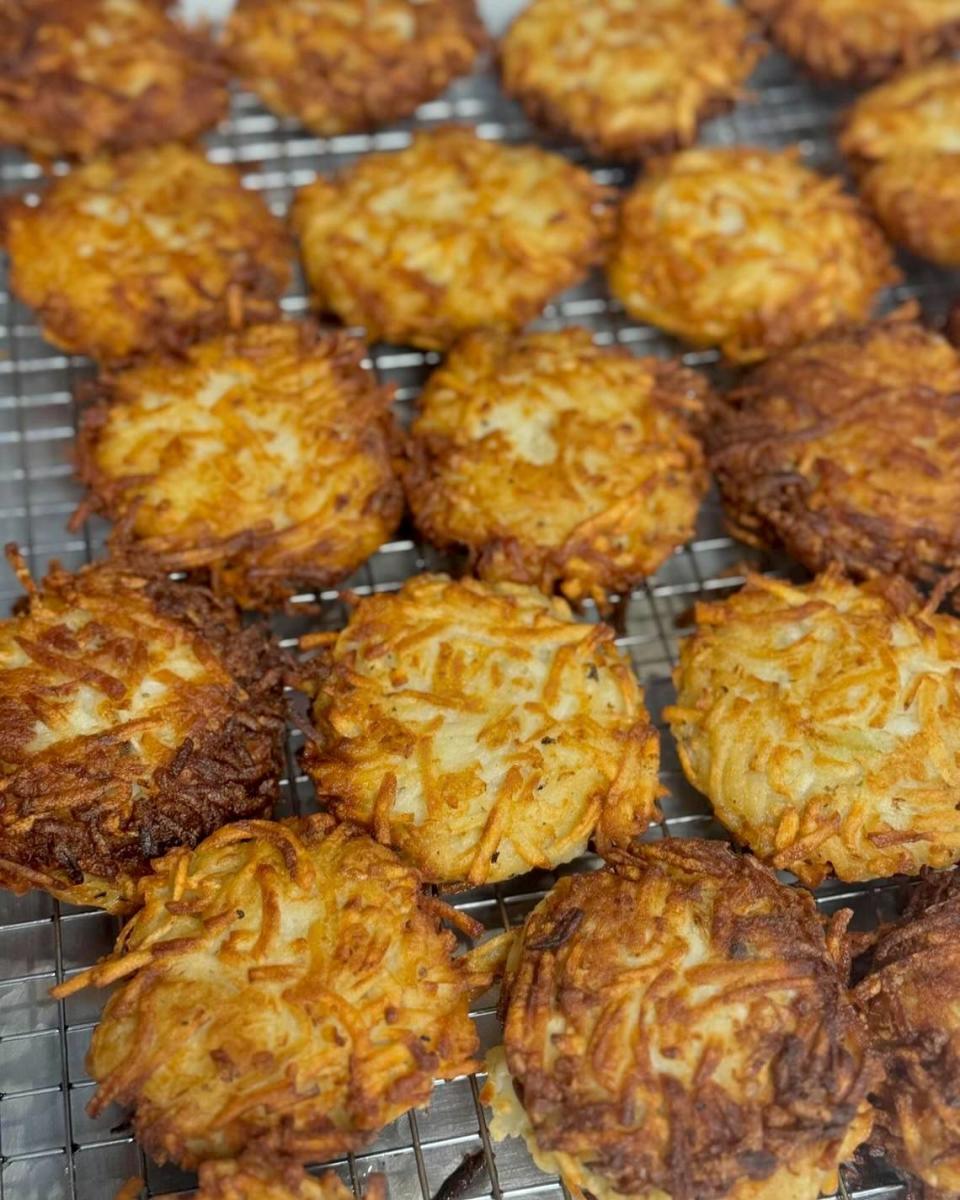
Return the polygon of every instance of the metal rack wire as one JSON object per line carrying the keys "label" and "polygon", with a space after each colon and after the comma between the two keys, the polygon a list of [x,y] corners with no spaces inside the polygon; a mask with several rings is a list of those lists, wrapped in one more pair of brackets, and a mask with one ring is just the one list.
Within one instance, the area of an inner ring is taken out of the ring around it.
{"label": "metal rack wire", "polygon": [[[92,1121],[84,1112],[93,1088],[84,1068],[84,1056],[102,998],[82,993],[58,1004],[47,995],[55,980],[90,963],[111,947],[117,924],[102,912],[69,909],[36,892],[18,900],[0,892],[0,1200],[111,1200],[123,1180],[142,1173],[151,1197],[191,1187],[189,1176],[145,1162],[118,1110]],[[10,297],[0,264],[0,529],[4,541],[19,541],[35,574],[54,557],[74,568],[98,554],[106,528],[97,522],[73,536],[64,527],[79,495],[70,472],[69,451],[77,420],[73,389],[90,365],[55,352],[41,340],[30,312]],[[478,74],[420,110],[415,120],[372,135],[319,139],[268,114],[249,95],[235,95],[231,119],[208,141],[212,158],[241,164],[249,186],[261,191],[277,212],[284,212],[294,189],[372,149],[396,149],[408,143],[411,129],[456,120],[474,123],[483,137],[516,141],[533,136],[519,111],[500,94],[490,74]],[[484,1163],[463,1195],[465,1200],[563,1196],[559,1182],[540,1173],[516,1139],[491,1149],[476,1078],[462,1078],[437,1086],[430,1108],[390,1125],[366,1152],[334,1166],[356,1190],[371,1170],[386,1172],[392,1200],[429,1200],[468,1153],[481,1152]],[[695,539],[617,610],[619,641],[645,684],[651,710],[656,716],[670,697],[669,675],[682,629],[678,621],[698,597],[736,587],[746,561],[766,570],[790,569],[786,563],[760,559],[725,536],[715,500],[706,503]],[[752,98],[730,116],[711,123],[704,135],[709,142],[798,143],[806,159],[819,167],[838,167],[830,129],[846,97],[802,81],[784,61],[773,57],[760,67]],[[628,318],[609,298],[599,277],[560,297],[544,314],[545,327],[581,322],[601,340],[620,342],[644,353],[678,353],[677,344]],[[506,884],[459,895],[455,902],[493,930],[517,924],[544,893],[554,876],[536,873]],[[704,802],[683,781],[669,736],[664,734],[663,778],[670,791],[662,823],[648,835],[720,835]],[[410,573],[443,563],[403,531],[368,563],[350,584],[359,592],[396,587]],[[396,385],[400,413],[407,411],[435,357],[411,349],[377,346],[370,354],[379,377]],[[892,911],[893,885],[850,887],[836,884],[819,889],[818,900],[825,911],[851,904],[862,927]],[[890,304],[915,295],[931,318],[938,318],[960,280],[910,262],[907,282],[889,297]],[[881,1162],[846,1167],[839,1195],[864,1200],[892,1200],[905,1192]],[[289,738],[284,804],[292,811],[309,811],[311,790],[296,761],[299,738]],[[36,187],[40,170],[21,157],[0,155],[0,192]],[[343,607],[333,592],[321,595],[321,616],[305,622],[282,620],[277,631],[291,639],[301,626],[336,628],[344,619]],[[479,1004],[475,1013],[485,1047],[498,1040],[492,996]],[[284,301],[291,314],[307,308],[301,280]],[[628,182],[624,169],[596,167],[595,176],[610,184]],[[18,592],[5,568],[0,580],[2,612]],[[685,354],[687,363],[714,370],[715,354]],[[558,146],[573,158],[583,159],[574,147]]]}

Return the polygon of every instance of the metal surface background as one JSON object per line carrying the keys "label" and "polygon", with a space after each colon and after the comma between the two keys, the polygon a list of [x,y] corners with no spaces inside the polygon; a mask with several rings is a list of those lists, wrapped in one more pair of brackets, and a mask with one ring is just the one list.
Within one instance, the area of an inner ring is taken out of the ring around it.
{"label": "metal surface background", "polygon": [[[104,996],[87,992],[58,1004],[47,996],[50,985],[108,951],[116,931],[116,921],[97,911],[70,909],[37,892],[17,900],[0,892],[0,1200],[110,1200],[125,1178],[143,1173],[152,1197],[191,1186],[191,1179],[172,1168],[146,1164],[117,1110],[93,1122],[84,1112],[93,1089],[84,1068],[84,1054]],[[0,535],[23,545],[35,573],[54,556],[74,568],[98,553],[106,527],[97,521],[74,537],[64,527],[80,493],[71,480],[69,454],[77,415],[72,389],[90,370],[88,363],[55,352],[41,340],[29,311],[9,297],[0,263]],[[479,73],[420,109],[415,119],[374,135],[319,139],[267,113],[250,95],[236,94],[231,118],[208,142],[212,158],[241,164],[249,186],[261,191],[279,214],[285,211],[293,189],[374,149],[392,150],[407,144],[411,130],[454,119],[475,124],[483,137],[516,141],[533,137],[519,110],[501,95],[490,73]],[[491,1149],[474,1077],[438,1085],[429,1109],[397,1121],[361,1156],[334,1165],[355,1188],[373,1169],[387,1173],[391,1200],[429,1200],[466,1154],[480,1149],[485,1163],[465,1196],[507,1200],[564,1195],[558,1181],[540,1174],[517,1139]],[[701,594],[718,596],[737,583],[747,560],[767,570],[790,570],[785,562],[759,558],[724,535],[715,499],[705,504],[696,538],[617,610],[620,644],[633,660],[655,716],[670,697],[669,676],[685,613]],[[822,167],[837,166],[831,132],[847,96],[808,84],[777,56],[760,65],[749,102],[705,129],[707,142],[798,143],[807,161]],[[544,326],[583,323],[601,340],[622,342],[638,353],[677,353],[677,344],[625,316],[596,277],[559,298],[544,314]],[[682,780],[671,739],[663,735],[663,778],[672,795],[664,803],[665,820],[648,835],[721,835],[704,802]],[[529,875],[505,885],[460,895],[455,900],[493,930],[517,923],[550,885],[551,876]],[[357,591],[395,587],[409,574],[441,562],[404,529],[350,581]],[[380,345],[372,350],[373,369],[397,386],[397,408],[406,416],[435,355]],[[909,262],[907,283],[889,294],[888,305],[916,295],[930,318],[939,319],[960,278]],[[892,906],[894,884],[862,887],[826,886],[817,895],[825,911],[851,903],[863,928]],[[888,1200],[905,1194],[890,1171],[876,1163],[845,1170],[842,1196]],[[17,155],[0,156],[0,190],[11,192],[36,187],[40,170]],[[290,736],[285,804],[296,811],[310,810],[310,787],[296,765],[297,735]],[[286,638],[305,628],[338,627],[345,615],[335,593],[323,594],[321,617],[277,624]],[[498,1040],[492,997],[486,997],[476,1013],[485,1046]],[[5,565],[0,580],[0,611],[6,612],[18,589]],[[288,313],[301,313],[308,307],[300,280],[284,300]],[[593,173],[606,183],[629,182],[623,169],[597,166]],[[714,353],[685,354],[687,363],[714,371]],[[576,147],[557,147],[580,161]]]}

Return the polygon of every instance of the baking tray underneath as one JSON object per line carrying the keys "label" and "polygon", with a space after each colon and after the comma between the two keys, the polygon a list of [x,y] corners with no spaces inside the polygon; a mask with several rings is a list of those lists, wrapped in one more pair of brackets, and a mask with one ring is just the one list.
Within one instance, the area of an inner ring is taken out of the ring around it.
{"label": "baking tray underneath", "polygon": [[[0,892],[0,1200],[111,1200],[122,1181],[143,1174],[151,1197],[191,1187],[191,1176],[146,1162],[116,1109],[93,1121],[84,1112],[93,1090],[83,1063],[102,997],[86,992],[57,1004],[47,994],[54,982],[92,962],[111,947],[117,922],[100,912],[68,908],[38,893],[17,899]],[[41,572],[52,557],[74,568],[98,554],[107,526],[95,521],[73,536],[64,527],[79,495],[70,474],[69,451],[77,419],[72,389],[90,371],[87,362],[60,354],[42,342],[30,312],[8,295],[4,264],[0,264],[0,536],[23,545],[33,572]],[[240,163],[250,187],[260,190],[279,214],[285,211],[293,190],[320,174],[335,171],[369,150],[395,150],[408,143],[411,131],[454,120],[475,124],[482,137],[508,141],[533,140],[530,127],[487,72],[457,83],[442,99],[422,106],[415,119],[372,135],[319,139],[269,114],[248,94],[235,94],[231,118],[207,141],[213,159]],[[561,1197],[561,1184],[538,1171],[517,1139],[491,1149],[478,1094],[482,1079],[462,1078],[437,1086],[429,1109],[402,1118],[384,1131],[367,1152],[333,1165],[355,1189],[373,1169],[388,1176],[391,1200],[429,1200],[466,1154],[480,1150],[485,1162],[464,1198]],[[656,717],[671,697],[669,677],[685,615],[698,596],[721,596],[739,584],[745,563],[767,571],[791,572],[790,564],[753,553],[726,537],[714,497],[705,503],[695,538],[643,587],[622,602],[617,612],[619,643],[632,659]],[[749,103],[706,127],[705,142],[749,142],[775,146],[798,143],[807,162],[823,168],[837,168],[832,132],[847,95],[807,83],[783,60],[773,55],[757,71]],[[680,353],[678,344],[626,316],[609,298],[599,276],[557,298],[540,321],[544,328],[583,323],[601,340],[622,343],[638,353]],[[704,803],[683,781],[669,734],[663,736],[664,819],[647,836],[723,836]],[[518,924],[555,878],[537,872],[497,887],[457,895],[455,902],[493,930]],[[349,583],[359,593],[396,587],[407,575],[446,563],[403,529]],[[372,366],[382,380],[396,384],[397,408],[404,418],[436,356],[405,348],[380,345],[371,350]],[[864,886],[826,885],[816,893],[824,912],[850,904],[861,928],[894,911],[896,884]],[[940,319],[960,279],[914,262],[904,262],[908,281],[887,296],[888,306],[916,296],[931,319]],[[845,1168],[840,1196],[889,1200],[906,1193],[880,1161]],[[319,596],[321,616],[278,621],[277,630],[289,640],[306,628],[335,628],[345,620],[342,602],[331,592]],[[298,734],[290,734],[283,802],[287,811],[311,811],[311,789],[297,766]],[[11,192],[36,187],[40,170],[17,155],[0,155],[0,191]],[[475,1013],[485,1047],[498,1040],[493,997],[486,997]],[[6,612],[18,589],[5,565],[0,576],[0,611]],[[594,175],[607,184],[629,183],[628,170],[593,164]],[[290,314],[307,310],[301,279],[284,300]],[[686,363],[716,372],[715,353],[685,353]],[[576,147],[554,143],[555,148],[582,162]],[[568,869],[587,869],[596,861],[585,858]]]}

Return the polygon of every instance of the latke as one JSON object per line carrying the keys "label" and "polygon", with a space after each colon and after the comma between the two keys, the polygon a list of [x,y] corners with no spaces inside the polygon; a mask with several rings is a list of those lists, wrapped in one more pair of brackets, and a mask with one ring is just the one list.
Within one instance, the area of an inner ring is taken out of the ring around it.
{"label": "latke", "polygon": [[192,139],[225,117],[228,107],[226,74],[205,34],[190,30],[167,14],[167,0],[6,0],[0,8],[0,145],[15,146],[46,160],[62,156],[87,158],[101,151],[121,151],[135,146]]}
{"label": "latke", "polygon": [[[199,1170],[199,1191],[193,1195],[193,1200],[354,1200],[354,1193],[331,1170],[318,1177],[310,1175],[296,1162],[253,1153],[243,1156],[239,1161],[227,1160],[204,1163]],[[367,1180],[362,1200],[386,1200],[385,1176],[372,1174]]]}
{"label": "latke", "polygon": [[738,147],[692,149],[653,163],[625,199],[608,271],[610,288],[631,315],[699,346],[719,346],[730,361],[751,362],[807,339],[841,321],[867,318],[878,290],[900,279],[885,240],[854,198],[843,191],[840,179],[823,177],[801,165],[794,152]]}
{"label": "latke", "polygon": [[747,10],[766,23],[775,42],[820,79],[865,83],[884,78],[902,65],[911,66],[960,47],[960,0],[742,0]]}
{"label": "latke", "polygon": [[249,821],[222,828],[193,851],[173,851],[139,884],[143,907],[122,930],[113,954],[54,990],[61,998],[88,984],[103,986],[124,980],[111,996],[91,1042],[86,1066],[99,1087],[87,1110],[96,1118],[112,1101],[132,1107],[135,1136],[154,1158],[192,1168],[203,1160],[233,1157],[246,1146],[258,1154],[282,1154],[304,1162],[333,1158],[366,1145],[385,1124],[428,1100],[434,1079],[446,1079],[476,1069],[477,1034],[468,1014],[470,992],[490,982],[471,973],[468,959],[454,959],[455,937],[440,921],[455,914],[423,891],[419,875],[357,829],[319,815],[277,822]]}
{"label": "latke", "polygon": [[16,562],[29,595],[15,616],[0,624],[0,885],[19,893],[40,887],[60,899],[119,912],[130,907],[137,878],[149,870],[149,860],[176,846],[193,845],[227,821],[266,813],[276,801],[282,765],[282,684],[279,658],[259,627],[241,628],[236,611],[201,588],[128,574],[109,563],[85,567],[73,576],[55,565],[38,589]]}
{"label": "latke", "polygon": [[399,435],[390,412],[391,389],[378,387],[372,374],[363,369],[364,345],[342,333],[323,334],[311,323],[277,322],[200,343],[178,358],[156,358],[100,376],[78,438],[78,473],[92,494],[77,514],[101,510],[120,523],[110,542],[114,555],[145,571],[208,570],[215,591],[231,594],[244,608],[270,608],[301,590],[315,590],[339,582],[370,556],[395,529],[403,508],[402,491],[391,464]]}
{"label": "latke", "polygon": [[313,0],[238,0],[226,24],[226,52],[239,77],[276,113],[300,120],[308,129],[325,136],[361,131],[408,116],[422,103],[441,94],[452,80],[468,72],[487,39],[473,0],[335,0],[319,5]]}
{"label": "latke", "polygon": [[878,1139],[895,1164],[920,1181],[926,1200],[948,1200],[960,1195],[960,1111],[955,1103],[960,1090],[960,889],[955,871],[944,879],[934,878],[919,887],[905,920],[882,936],[874,952],[871,972],[857,989],[876,1046],[885,1061],[885,1079],[875,1098]]}
{"label": "latke", "polygon": [[516,329],[536,316],[551,296],[576,282],[603,257],[611,227],[610,192],[565,159],[530,145],[509,146],[481,140],[471,128],[447,127],[415,135],[412,145],[400,151],[368,154],[336,179],[321,178],[298,193],[291,211],[307,274],[319,309],[336,313],[346,324],[363,326],[370,340],[383,340],[443,350],[462,333],[477,328]]}
{"label": "latke", "polygon": [[601,158],[634,159],[692,144],[701,121],[726,109],[739,98],[743,84],[763,52],[745,13],[718,0],[702,0],[694,6],[687,0],[655,0],[639,5],[633,0],[601,0],[585,6],[581,0],[534,0],[517,17],[500,43],[500,70],[505,90],[519,101],[535,124],[575,137]]}
{"label": "latke", "polygon": [[157,350],[177,351],[199,337],[274,316],[292,271],[284,228],[258,195],[242,187],[237,170],[212,163],[195,150],[172,144],[93,160],[52,183],[36,209],[21,205],[8,216],[6,234],[11,263],[11,287],[25,303],[36,309],[44,337],[59,348],[106,361]]}
{"label": "latke", "polygon": [[710,430],[711,463],[724,498],[728,523],[735,536],[754,545],[781,546],[813,572],[837,562],[859,577],[893,572],[931,583],[960,563],[960,354],[942,337],[917,324],[912,306],[879,321],[826,334],[765,363],[725,399]]}
{"label": "latke", "polygon": [[836,1186],[837,1166],[869,1133],[872,1118],[866,1094],[877,1075],[863,1024],[849,998],[811,896],[778,883],[771,872],[719,842],[670,838],[621,854],[612,868],[561,879],[528,918],[508,962],[503,995],[504,1046],[490,1053],[484,1098],[492,1107],[494,1137],[522,1136],[541,1169],[560,1176],[576,1200],[811,1200]]}
{"label": "latke", "polygon": [[752,575],[743,591],[721,603],[696,605],[697,631],[682,642],[675,676],[677,703],[664,712],[676,739],[685,775],[709,799],[717,818],[761,859],[814,887],[830,873],[850,882],[919,872],[923,866],[945,867],[960,858],[960,620],[937,612],[900,577],[882,578],[858,586],[828,572],[804,587]]}
{"label": "latke", "polygon": [[635,357],[623,348],[599,348],[585,329],[515,335],[478,331],[459,342],[424,387],[413,427],[405,483],[416,523],[429,540],[440,546],[466,545],[481,578],[533,584],[550,593],[556,585],[573,602],[590,596],[604,607],[608,592],[622,592],[654,572],[672,552],[690,538],[707,481],[701,444],[691,431],[703,421],[710,390],[704,378],[672,361]]}
{"label": "latke", "polygon": [[960,266],[960,61],[944,60],[905,73],[863,95],[849,111],[840,146],[860,172],[860,193],[890,237],[917,254],[944,266]]}
{"label": "latke", "polygon": [[583,853],[592,835],[601,849],[627,843],[656,816],[659,745],[630,665],[615,648],[610,627],[573,622],[567,605],[526,587],[424,575],[409,579],[397,593],[374,595],[359,602],[345,630],[329,637],[316,668],[314,726],[302,759],[323,805],[339,817],[368,826],[379,841],[393,846],[432,882],[477,884],[502,880],[537,867],[549,868]]}

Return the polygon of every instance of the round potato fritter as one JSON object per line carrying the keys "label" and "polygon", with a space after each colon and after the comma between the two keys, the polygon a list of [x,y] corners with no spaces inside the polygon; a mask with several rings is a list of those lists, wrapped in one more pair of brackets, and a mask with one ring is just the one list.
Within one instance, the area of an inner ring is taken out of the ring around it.
{"label": "round potato fritter", "polygon": [[883,578],[858,586],[828,572],[804,587],[753,575],[744,590],[723,603],[697,605],[697,632],[682,643],[676,673],[677,705],[666,710],[687,778],[708,797],[719,820],[760,858],[779,869],[791,870],[812,887],[832,872],[847,882],[919,872],[924,865],[942,867],[960,860],[960,620],[934,611],[901,577]]}
{"label": "round potato fritter", "polygon": [[611,869],[563,878],[529,916],[509,959],[503,988],[504,1046],[490,1053],[485,1098],[494,1109],[493,1136],[522,1136],[541,1169],[561,1177],[577,1200],[811,1200],[836,1186],[837,1165],[869,1134],[872,1118],[866,1095],[877,1074],[862,1021],[852,1005],[810,894],[781,885],[767,869],[716,841],[668,839],[623,853]]}
{"label": "round potato fritter", "polygon": [[466,545],[482,578],[534,584],[549,592],[556,586],[573,601],[591,597],[604,607],[608,591],[623,591],[655,571],[676,547],[690,539],[707,480],[700,443],[690,430],[702,422],[710,390],[703,377],[670,361],[635,357],[625,350],[596,347],[587,329],[516,335],[485,331],[465,336],[429,380],[420,398],[420,413],[412,428],[411,461],[405,477],[410,504],[420,530],[438,546]]}
{"label": "round potato fritter", "polygon": [[587,173],[558,156],[531,146],[507,146],[481,140],[470,128],[450,127],[416,135],[411,146],[398,152],[368,154],[337,179],[319,179],[299,192],[293,207],[293,222],[301,244],[306,271],[320,309],[334,312],[346,323],[365,327],[369,338],[441,350],[472,328],[518,328],[537,315],[551,296],[576,282],[604,253],[611,228],[610,191],[594,182]]}
{"label": "round potato fritter", "polygon": [[228,820],[267,812],[277,799],[282,760],[283,705],[280,660],[259,627],[241,628],[236,612],[197,587],[128,575],[110,564],[97,564],[72,575],[55,566],[38,590],[17,564],[30,595],[17,615],[0,624],[0,885],[19,893],[37,886],[68,902],[121,911],[129,907],[137,878],[149,869],[149,860],[175,846],[193,845]]}
{"label": "round potato fritter", "polygon": [[160,349],[176,351],[201,336],[274,316],[291,272],[287,239],[282,226],[257,194],[243,188],[235,168],[211,163],[199,152],[176,145],[135,150],[114,159],[100,158],[83,165],[53,183],[36,208],[20,206],[8,216],[7,233],[12,287],[23,301],[37,310],[44,337],[61,349],[108,361]]}
{"label": "round potato fritter", "polygon": [[917,889],[905,920],[881,937],[875,951],[871,973],[857,989],[876,1045],[886,1064],[885,1079],[875,1099],[878,1139],[896,1164],[921,1182],[926,1200],[950,1200],[960,1194],[960,1108],[956,1105],[960,1087],[960,889],[955,871],[944,878],[933,877]]}
{"label": "round potato fritter", "polygon": [[424,893],[419,876],[357,829],[322,815],[301,819],[241,822],[216,832],[194,851],[173,851],[139,885],[143,907],[123,929],[113,955],[56,990],[61,998],[90,983],[100,986],[126,980],[112,995],[91,1041],[86,1067],[99,1086],[88,1110],[95,1117],[114,1101],[132,1107],[135,1136],[154,1158],[190,1168],[205,1160],[232,1157],[246,1146],[258,1154],[281,1154],[306,1162],[332,1158],[368,1144],[383,1126],[429,1098],[433,1082],[476,1069],[477,1034],[468,1014],[470,991],[490,983],[471,972],[469,959],[452,957],[457,940],[439,921],[453,912]]}
{"label": "round potato fritter", "polygon": [[717,345],[734,362],[750,362],[807,339],[842,320],[862,320],[870,314],[877,291],[899,279],[888,245],[854,198],[843,191],[840,179],[822,177],[799,163],[793,151],[718,147],[690,150],[653,163],[624,201],[616,243],[608,268],[611,289],[631,314],[699,346]]}
{"label": "round potato fritter", "polygon": [[927,65],[902,75],[862,96],[849,112],[840,146],[861,172],[860,192],[889,235],[912,251],[943,266],[960,266],[960,62],[948,60]]}
{"label": "round potato fritter", "polygon": [[766,363],[728,397],[710,431],[711,462],[725,500],[728,522],[736,537],[759,546],[782,546],[813,572],[837,561],[856,576],[897,573],[934,583],[943,571],[960,567],[960,355],[945,339],[914,322],[914,308],[905,308],[882,321],[825,335]]}
{"label": "round potato fritter", "polygon": [[500,66],[505,89],[519,100],[535,123],[577,138],[598,156],[632,160],[692,143],[701,121],[726,109],[739,98],[742,85],[762,54],[758,41],[751,36],[752,25],[742,11],[717,0],[702,0],[693,6],[686,0],[599,0],[586,6],[581,0],[534,0],[513,23],[500,45]]}
{"label": "round potato fritter", "polygon": [[867,82],[886,77],[901,65],[913,65],[960,47],[960,0],[742,0],[746,9],[766,22],[774,39],[786,52],[806,66],[814,75],[827,80]]}
{"label": "round potato fritter", "polygon": [[182,358],[157,358],[102,376],[93,392],[96,402],[85,413],[79,439],[79,475],[92,491],[78,518],[93,507],[121,522],[110,543],[116,556],[144,571],[209,570],[215,591],[229,593],[245,608],[269,608],[300,591],[332,585],[351,573],[392,534],[402,514],[402,491],[391,462],[398,434],[390,411],[391,389],[378,387],[371,373],[363,369],[364,345],[342,333],[324,334],[310,323],[282,322],[258,326],[194,346]]}
{"label": "round potato fritter", "polygon": [[583,853],[592,834],[600,849],[627,843],[657,815],[659,745],[630,665],[615,648],[611,628],[574,622],[564,601],[547,599],[536,589],[425,575],[410,579],[398,593],[375,595],[360,601],[346,629],[332,639],[318,665],[313,735],[304,752],[304,765],[316,784],[320,801],[339,817],[367,825],[381,842],[392,844],[433,882],[476,884],[506,879],[536,867],[549,868]]}
{"label": "round potato fritter", "polygon": [[240,77],[278,114],[299,119],[307,128],[326,136],[365,130],[411,115],[420,104],[441,94],[451,81],[469,71],[476,56],[488,39],[473,0],[284,0],[239,0],[226,25],[227,53]]}
{"label": "round potato fritter", "polygon": [[224,117],[229,107],[225,73],[208,38],[170,19],[165,0],[6,0],[0,8],[0,145],[12,145],[46,159],[64,155],[78,158],[171,140],[192,139]]}
{"label": "round potato fritter", "polygon": [[[318,1177],[308,1174],[297,1162],[251,1152],[238,1161],[228,1160],[205,1163],[199,1170],[199,1191],[191,1194],[192,1200],[354,1200],[354,1193],[331,1170]],[[367,1179],[363,1200],[386,1200],[385,1176],[373,1175]]]}

